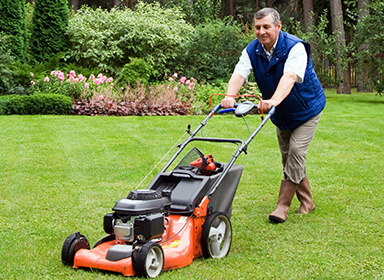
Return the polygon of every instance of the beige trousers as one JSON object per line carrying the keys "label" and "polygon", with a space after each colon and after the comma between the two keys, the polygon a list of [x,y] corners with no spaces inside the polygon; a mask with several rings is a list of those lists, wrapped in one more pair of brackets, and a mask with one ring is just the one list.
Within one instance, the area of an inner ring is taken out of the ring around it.
{"label": "beige trousers", "polygon": [[295,184],[299,184],[306,176],[306,156],[308,147],[314,136],[316,131],[317,125],[320,119],[321,113],[319,114],[293,130],[281,130],[277,127],[277,136],[282,157],[282,161],[284,174],[284,179],[289,181]]}

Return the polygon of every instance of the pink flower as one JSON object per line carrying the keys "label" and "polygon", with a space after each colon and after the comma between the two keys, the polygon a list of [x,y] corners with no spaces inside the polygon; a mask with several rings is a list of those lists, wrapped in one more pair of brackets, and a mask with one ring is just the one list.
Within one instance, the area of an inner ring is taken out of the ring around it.
{"label": "pink flower", "polygon": [[31,80],[30,83],[33,85],[37,84],[34,82],[36,81]]}
{"label": "pink flower", "polygon": [[94,79],[93,82],[97,85],[99,85],[103,82],[98,78]]}
{"label": "pink flower", "polygon": [[180,81],[183,85],[186,81],[188,79],[184,76],[180,78]]}
{"label": "pink flower", "polygon": [[171,81],[175,80],[171,77],[169,79],[169,81],[173,82]]}
{"label": "pink flower", "polygon": [[64,73],[60,72],[58,75],[58,79],[62,81],[64,81]]}
{"label": "pink flower", "polygon": [[112,76],[111,78],[110,76],[106,81],[106,83],[111,83],[113,80]]}
{"label": "pink flower", "polygon": [[50,80],[48,76],[46,78],[45,76],[44,82],[49,82],[49,80]]}
{"label": "pink flower", "polygon": [[89,78],[89,79],[94,80],[95,78],[95,77],[92,73]]}
{"label": "pink flower", "polygon": [[86,83],[83,85],[87,88],[89,88],[89,83]]}
{"label": "pink flower", "polygon": [[173,91],[177,92],[178,91],[178,87],[176,85],[173,89]]}
{"label": "pink flower", "polygon": [[31,71],[30,74],[33,78],[34,74],[33,71],[32,73]]}
{"label": "pink flower", "polygon": [[98,96],[98,101],[102,101],[104,99],[103,95],[99,95],[101,96]]}
{"label": "pink flower", "polygon": [[76,78],[76,74],[74,70],[71,70],[69,76],[70,77],[74,78],[75,76]]}
{"label": "pink flower", "polygon": [[86,81],[86,78],[81,74],[79,74],[78,77],[79,81]]}
{"label": "pink flower", "polygon": [[192,81],[188,80],[184,83],[188,85],[192,83],[190,82]]}
{"label": "pink flower", "polygon": [[176,74],[175,72],[172,76],[172,77],[177,78],[178,76],[177,72]]}

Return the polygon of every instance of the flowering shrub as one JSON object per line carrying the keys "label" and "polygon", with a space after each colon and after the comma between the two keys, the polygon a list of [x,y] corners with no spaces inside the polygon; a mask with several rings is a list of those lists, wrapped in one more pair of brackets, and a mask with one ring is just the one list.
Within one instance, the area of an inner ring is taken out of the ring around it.
{"label": "flowering shrub", "polygon": [[34,88],[37,93],[49,93],[60,94],[68,96],[75,100],[82,98],[91,99],[95,92],[101,92],[105,89],[113,90],[113,77],[107,77],[101,73],[96,76],[92,74],[87,78],[80,74],[76,75],[76,71],[72,70],[67,74],[59,70],[55,70],[50,72],[50,76],[46,76],[41,81],[33,79],[34,75],[31,71],[31,78],[32,76],[31,84]]}
{"label": "flowering shrub", "polygon": [[83,100],[75,102],[73,106],[73,114],[84,115],[107,115],[122,116],[135,115],[139,116],[148,115],[185,115],[191,113],[191,106],[189,102],[182,100],[187,97],[181,98],[178,93],[177,83],[172,80],[166,86],[165,84],[152,86],[148,88],[143,83],[133,88],[128,85],[124,88],[121,89],[121,95],[111,95],[111,93],[105,92],[105,95],[97,95],[95,94],[91,100]]}
{"label": "flowering shrub", "polygon": [[134,86],[127,84],[123,88],[114,83],[114,78],[105,76],[101,73],[95,76],[92,73],[88,78],[81,74],[77,74],[73,69],[67,74],[59,70],[54,70],[47,76],[35,80],[33,72],[30,74],[32,78],[31,85],[35,90],[36,93],[50,93],[66,95],[73,99],[72,113],[78,115],[112,115],[116,116],[139,115],[181,115],[204,112],[207,106],[210,94],[215,93],[216,87],[210,86],[208,92],[203,85],[198,85],[197,81],[194,77],[188,78],[177,73],[171,75],[165,74],[163,82],[148,86],[140,81]]}

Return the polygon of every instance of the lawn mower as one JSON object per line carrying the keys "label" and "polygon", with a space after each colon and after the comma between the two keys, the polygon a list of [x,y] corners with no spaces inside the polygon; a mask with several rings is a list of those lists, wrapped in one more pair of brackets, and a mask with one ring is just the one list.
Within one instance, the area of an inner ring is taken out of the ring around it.
{"label": "lawn mower", "polygon": [[[189,135],[183,143],[179,144],[176,152],[151,182],[146,189],[134,189],[125,197],[117,201],[112,209],[113,212],[104,215],[104,230],[107,235],[101,239],[90,250],[90,245],[86,237],[78,232],[71,234],[64,242],[61,255],[63,264],[70,265],[74,268],[92,268],[120,273],[126,276],[138,276],[154,278],[164,270],[176,269],[190,265],[194,258],[200,257],[211,258],[223,258],[229,253],[232,240],[232,231],[230,219],[232,212],[232,204],[243,169],[242,165],[234,164],[239,155],[243,152],[247,153],[247,147],[252,140],[274,113],[274,106],[252,134],[250,131],[247,140],[220,138],[196,137],[197,133],[203,128],[214,114],[234,111],[236,116],[243,117],[258,106],[249,100],[242,103],[235,104],[235,108],[220,110],[221,106],[217,105],[192,133],[188,127],[187,131]],[[205,155],[194,146],[189,152],[184,151],[182,159],[175,168],[176,160],[187,145],[195,141],[206,141],[216,143],[233,143],[238,145],[237,149],[227,164],[216,162],[211,154]],[[168,171],[171,165],[173,169]]]}

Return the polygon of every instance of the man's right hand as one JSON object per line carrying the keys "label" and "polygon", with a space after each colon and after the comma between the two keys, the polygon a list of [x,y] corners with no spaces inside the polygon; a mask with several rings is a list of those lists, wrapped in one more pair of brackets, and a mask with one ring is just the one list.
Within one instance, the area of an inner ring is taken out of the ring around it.
{"label": "man's right hand", "polygon": [[235,99],[234,97],[226,96],[225,98],[221,100],[221,107],[224,109],[229,108],[233,108],[235,103]]}

